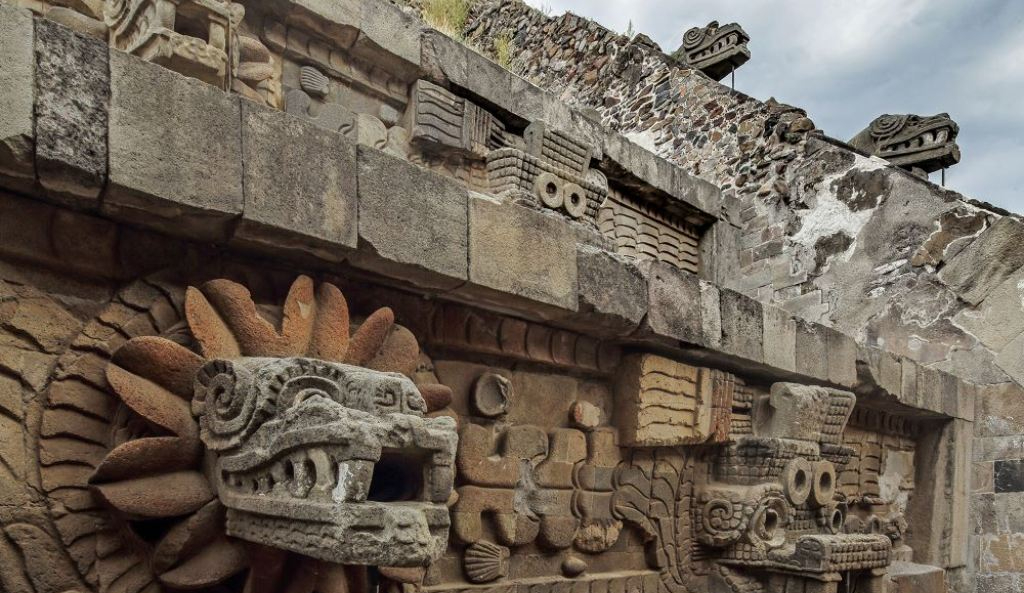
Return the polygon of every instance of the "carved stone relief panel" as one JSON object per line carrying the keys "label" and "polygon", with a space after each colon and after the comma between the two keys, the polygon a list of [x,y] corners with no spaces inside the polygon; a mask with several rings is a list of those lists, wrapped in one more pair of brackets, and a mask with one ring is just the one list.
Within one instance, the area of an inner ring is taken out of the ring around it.
{"label": "carved stone relief panel", "polygon": [[608,190],[608,181],[602,172],[590,166],[592,158],[596,156],[595,149],[541,121],[535,121],[524,131],[523,146],[511,146],[492,151],[487,157],[487,167],[492,192],[499,195],[524,195],[545,207],[560,211],[572,218],[594,224],[599,204],[603,202]]}
{"label": "carved stone relief panel", "polygon": [[696,227],[679,218],[662,212],[612,187],[597,213],[597,225],[603,235],[612,240],[618,253],[634,259],[650,259],[667,263],[692,273],[698,273],[700,266],[699,242],[701,233]]}
{"label": "carved stone relief panel", "polygon": [[253,100],[280,108],[280,63],[271,56],[270,50],[244,25],[245,6],[236,2],[188,0],[182,1],[160,0],[108,0],[103,7],[111,45],[118,49],[227,90],[233,90]]}
{"label": "carved stone relief panel", "polygon": [[626,358],[619,370],[616,390],[620,436],[624,445],[642,447],[726,443],[729,437],[734,383],[731,375],[721,371],[696,367],[651,354],[638,354]]}
{"label": "carved stone relief panel", "polygon": [[245,286],[218,279],[184,291],[175,284],[137,282],[88,326],[59,360],[47,394],[38,443],[41,479],[57,530],[84,581],[97,591],[232,590],[343,592],[366,586],[365,564],[421,570],[447,547],[457,436],[452,418],[429,414],[448,405],[451,392],[430,373],[417,372],[424,360],[413,334],[394,323],[393,313],[385,307],[363,319],[351,320],[345,299],[336,287],[300,277],[292,286],[282,308],[255,304]]}

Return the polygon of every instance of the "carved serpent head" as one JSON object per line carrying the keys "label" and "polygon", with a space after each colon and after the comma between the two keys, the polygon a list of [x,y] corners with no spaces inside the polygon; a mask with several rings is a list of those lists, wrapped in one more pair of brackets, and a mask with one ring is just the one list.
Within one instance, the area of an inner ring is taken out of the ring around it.
{"label": "carved serpent head", "polygon": [[[165,587],[196,589],[211,587],[249,569],[249,583],[270,581],[288,553],[338,566],[422,567],[441,556],[447,544],[449,522],[447,502],[452,493],[457,435],[454,421],[449,417],[427,418],[427,412],[447,406],[451,390],[429,381],[413,382],[421,356],[413,334],[395,324],[390,309],[378,309],[351,333],[347,303],[336,286],[323,283],[315,293],[310,278],[299,277],[284,303],[280,330],[263,318],[244,286],[220,279],[186,292],[185,318],[202,355],[168,339],[150,336],[131,339],[114,354],[105,377],[139,428],[119,432],[116,444],[90,480],[96,494],[148,550],[153,571]],[[333,582],[310,585],[324,593],[345,585]],[[331,569],[318,569],[322,581],[332,581]],[[276,558],[276,565],[257,559]]]}
{"label": "carved serpent head", "polygon": [[918,169],[927,173],[956,164],[960,159],[960,151],[955,141],[960,128],[945,112],[934,116],[902,115],[884,114],[873,120],[869,126],[860,132],[849,141],[850,145],[869,154],[883,158],[898,166],[909,169]]}

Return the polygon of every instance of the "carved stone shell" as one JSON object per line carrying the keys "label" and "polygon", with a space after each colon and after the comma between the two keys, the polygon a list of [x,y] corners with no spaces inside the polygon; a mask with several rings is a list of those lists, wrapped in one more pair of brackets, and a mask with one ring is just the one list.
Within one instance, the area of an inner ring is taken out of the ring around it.
{"label": "carved stone shell", "polygon": [[508,568],[509,549],[503,546],[484,541],[479,541],[472,544],[466,549],[463,560],[466,576],[469,581],[475,583],[486,583],[507,576]]}
{"label": "carved stone shell", "polygon": [[329,78],[317,69],[310,66],[303,66],[300,70],[300,82],[302,90],[312,96],[319,98],[323,98],[328,94],[330,82]]}

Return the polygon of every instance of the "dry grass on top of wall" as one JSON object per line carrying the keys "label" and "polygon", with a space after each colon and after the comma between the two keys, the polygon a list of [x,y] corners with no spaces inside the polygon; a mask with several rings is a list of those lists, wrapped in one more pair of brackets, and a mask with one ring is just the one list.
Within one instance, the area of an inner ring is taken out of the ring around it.
{"label": "dry grass on top of wall", "polygon": [[462,40],[465,26],[472,8],[480,0],[422,0],[422,14],[425,21],[435,28],[456,39]]}

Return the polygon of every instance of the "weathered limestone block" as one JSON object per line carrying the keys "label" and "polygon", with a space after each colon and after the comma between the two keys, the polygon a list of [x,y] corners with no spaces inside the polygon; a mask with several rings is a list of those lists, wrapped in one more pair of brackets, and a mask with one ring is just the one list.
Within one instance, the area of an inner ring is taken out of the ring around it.
{"label": "weathered limestone block", "polygon": [[471,50],[465,45],[434,29],[426,29],[423,33],[421,39],[421,63],[428,79],[439,84],[450,83],[465,88],[467,84],[467,77],[468,55]]}
{"label": "weathered limestone block", "polygon": [[763,307],[760,302],[731,290],[721,289],[722,346],[725,352],[756,362],[763,362],[765,346],[763,339]]}
{"label": "weathered limestone block", "polygon": [[577,260],[579,291],[579,311],[586,314],[586,322],[596,330],[622,334],[630,333],[639,325],[647,312],[648,298],[648,285],[642,273],[633,263],[604,251],[588,246],[580,246],[577,251]]}
{"label": "weathered limestone block", "polygon": [[617,409],[621,444],[628,446],[654,447],[717,442],[724,442],[729,432],[729,411],[732,405],[732,382],[724,373],[690,365],[651,354],[641,354],[627,357],[620,368],[616,387]]}
{"label": "weathered limestone block", "polygon": [[796,364],[796,320],[786,311],[777,307],[765,306],[763,310],[763,328],[764,360],[765,364],[787,371],[794,372],[798,370]]}
{"label": "weathered limestone block", "polygon": [[82,35],[45,19],[36,22],[35,48],[36,54],[36,165],[40,183],[56,198],[93,208],[107,177],[108,107],[110,96],[110,74],[108,64],[108,48],[103,41]]}
{"label": "weathered limestone block", "polygon": [[34,46],[34,27],[32,15],[29,11],[0,3],[0,54],[3,58],[3,66],[0,70],[0,176],[14,178],[19,186],[30,184],[34,176],[35,165],[33,156],[34,130],[35,67]]}
{"label": "weathered limestone block", "polygon": [[853,387],[857,380],[856,362],[857,354],[857,345],[854,339],[829,327],[822,328],[827,335],[828,381],[846,387]]}
{"label": "weathered limestone block", "polygon": [[451,289],[467,278],[468,240],[467,190],[453,180],[424,170],[405,161],[361,145],[358,150],[359,202],[359,239],[363,247],[353,261],[358,265],[392,274],[402,279]]}
{"label": "weathered limestone block", "polygon": [[951,260],[939,274],[940,278],[957,293],[959,297],[969,304],[978,305],[995,289],[1016,271],[1024,265],[1024,223],[1009,215],[998,220],[972,243]]}
{"label": "weathered limestone block", "polygon": [[337,134],[328,132],[297,118],[243,100],[242,105],[242,134],[245,202],[242,219],[234,234],[235,239],[269,248],[284,247],[313,251],[329,259],[342,259],[346,248],[355,248],[357,241],[357,177],[355,144]]}
{"label": "weathered limestone block", "polygon": [[704,344],[704,329],[702,321],[702,305],[701,288],[697,276],[678,269],[670,264],[659,262],[652,262],[649,266],[647,274],[649,296],[648,313],[643,329],[659,337],[700,345]]}
{"label": "weathered limestone block", "polygon": [[112,89],[110,109],[110,184],[102,206],[110,215],[143,224],[173,229],[175,233],[202,240],[224,239],[231,221],[241,214],[243,205],[240,100],[206,84],[119,52],[112,52],[110,60]]}
{"label": "weathered limestone block", "polygon": [[557,307],[564,310],[574,311],[578,308],[576,246],[574,233],[561,219],[512,204],[495,202],[483,197],[472,196],[469,201],[469,280],[475,285]]}
{"label": "weathered limestone block", "polygon": [[827,335],[824,327],[798,318],[796,332],[796,366],[801,374],[827,381],[828,373]]}

